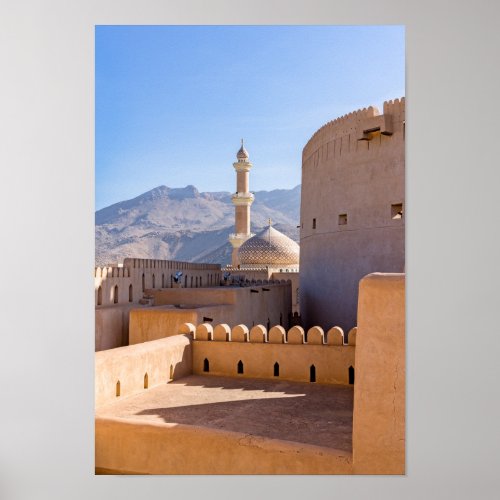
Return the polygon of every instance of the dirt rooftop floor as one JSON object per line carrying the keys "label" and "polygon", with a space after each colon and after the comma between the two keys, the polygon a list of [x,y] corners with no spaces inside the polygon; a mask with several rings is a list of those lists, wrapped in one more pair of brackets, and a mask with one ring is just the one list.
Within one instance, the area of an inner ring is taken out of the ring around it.
{"label": "dirt rooftop floor", "polygon": [[101,407],[96,411],[98,417],[140,418],[146,421],[158,421],[218,429],[289,441],[329,447],[348,452],[352,451],[353,388],[348,386],[266,380],[193,375],[146,390],[140,394],[123,398],[117,398],[116,402]]}

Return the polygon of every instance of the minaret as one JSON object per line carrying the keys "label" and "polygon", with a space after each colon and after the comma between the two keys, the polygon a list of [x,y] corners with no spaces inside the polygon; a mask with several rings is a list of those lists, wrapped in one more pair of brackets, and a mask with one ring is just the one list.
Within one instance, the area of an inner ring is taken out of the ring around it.
{"label": "minaret", "polygon": [[235,233],[229,236],[229,241],[233,247],[232,258],[232,266],[237,267],[239,263],[238,256],[238,249],[245,241],[254,235],[250,231],[250,207],[254,200],[254,195],[249,192],[249,174],[252,164],[248,161],[249,155],[244,147],[242,138],[240,150],[237,153],[237,162],[232,164],[237,174],[237,189],[236,193],[232,195],[232,201],[235,207]]}

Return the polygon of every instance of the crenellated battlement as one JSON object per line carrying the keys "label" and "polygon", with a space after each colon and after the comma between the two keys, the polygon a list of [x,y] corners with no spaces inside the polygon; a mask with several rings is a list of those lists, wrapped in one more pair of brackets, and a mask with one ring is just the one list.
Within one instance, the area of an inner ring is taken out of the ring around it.
{"label": "crenellated battlement", "polygon": [[209,323],[203,323],[196,326],[190,323],[186,323],[181,326],[179,333],[184,334],[192,334],[195,341],[237,342],[267,344],[321,345],[329,346],[355,346],[357,327],[352,328],[345,336],[343,329],[337,326],[332,327],[326,332],[319,326],[314,326],[306,331],[300,326],[293,326],[287,332],[282,325],[275,325],[268,330],[264,325],[255,325],[251,327],[241,324],[231,328],[226,324],[213,325]]}
{"label": "crenellated battlement", "polygon": [[[180,261],[130,258],[125,258],[122,266],[111,266],[95,267],[94,272],[95,302],[96,306],[120,305],[134,303],[142,303],[145,294],[148,295],[148,290],[171,288],[177,287],[190,288],[202,288],[219,286],[221,282],[221,268],[220,264],[195,263]],[[182,276],[175,282],[175,276],[178,271],[182,272]]]}
{"label": "crenellated battlement", "polygon": [[346,148],[348,152],[357,151],[354,145],[357,140],[369,140],[362,132],[367,131],[378,130],[385,135],[392,135],[394,125],[404,121],[405,98],[403,97],[383,102],[383,114],[380,113],[377,107],[371,106],[354,111],[334,119],[328,122],[318,129],[311,137],[303,149],[302,159],[304,164],[309,158],[313,154],[322,146],[329,142],[340,140],[347,135],[349,139],[348,145],[342,143],[338,144],[333,144],[329,147],[336,149],[332,152],[328,152],[329,155],[340,156],[343,150],[345,155]]}
{"label": "crenellated battlement", "polygon": [[370,107],[357,110],[331,120],[319,128],[312,136],[303,149],[303,159],[308,157],[311,153],[317,149],[317,145],[324,142],[325,135],[331,137],[344,135],[355,131],[362,120],[380,115],[378,108],[371,106]]}
{"label": "crenellated battlement", "polygon": [[388,100],[383,103],[383,113],[395,116],[404,118],[405,110],[405,97],[400,97],[402,98],[397,98],[393,100]]}
{"label": "crenellated battlement", "polygon": [[200,375],[209,375],[258,378],[279,378],[293,381],[348,385],[354,383],[355,351],[355,335],[350,332],[349,343],[344,343],[344,331],[339,327],[333,327],[325,333],[321,327],[315,325],[306,332],[301,326],[294,326],[287,331],[283,326],[276,325],[268,329],[261,324],[250,327],[243,324],[231,328],[226,324],[218,324],[214,326],[208,323],[203,323],[196,326],[190,323],[185,323],[180,328],[179,334],[193,335],[193,373]]}
{"label": "crenellated battlement", "polygon": [[115,277],[117,278],[126,277],[130,277],[130,273],[129,268],[112,266],[113,267],[95,267],[94,273],[94,277],[97,278]]}
{"label": "crenellated battlement", "polygon": [[123,267],[138,269],[169,269],[178,271],[187,270],[220,270],[221,268],[220,264],[200,263],[170,260],[145,259],[135,258],[125,258],[123,262]]}

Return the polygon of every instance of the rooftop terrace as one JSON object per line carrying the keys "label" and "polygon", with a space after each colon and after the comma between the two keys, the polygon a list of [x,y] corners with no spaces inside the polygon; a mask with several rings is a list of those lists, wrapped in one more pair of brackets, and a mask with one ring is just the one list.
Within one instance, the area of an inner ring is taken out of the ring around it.
{"label": "rooftop terrace", "polygon": [[352,443],[353,388],[347,386],[265,380],[192,375],[152,388],[139,394],[123,398],[117,398],[115,402],[97,408],[96,417],[108,418],[156,424],[179,424],[242,434],[256,437],[330,448],[351,453]]}

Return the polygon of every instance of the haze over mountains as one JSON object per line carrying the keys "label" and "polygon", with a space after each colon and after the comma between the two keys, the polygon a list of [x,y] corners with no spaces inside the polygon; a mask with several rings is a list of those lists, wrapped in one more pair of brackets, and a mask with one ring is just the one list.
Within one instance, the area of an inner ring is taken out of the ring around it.
{"label": "haze over mountains", "polygon": [[[133,199],[117,203],[95,212],[96,265],[107,265],[122,262],[124,258],[131,257],[217,263],[226,264],[230,262],[232,248],[228,241],[228,235],[234,231],[234,209],[229,192],[208,192],[200,193],[192,184],[182,188],[170,188],[166,186],[159,186]],[[251,230],[255,233],[267,225],[270,217],[274,227],[296,241],[299,239],[300,197],[300,185],[292,189],[283,189],[255,192],[255,200],[251,208]]]}

